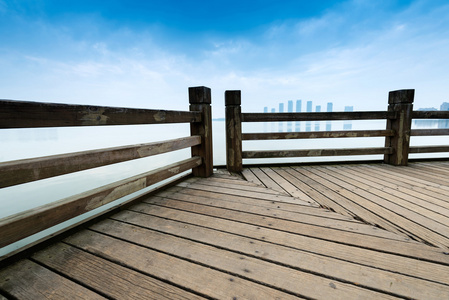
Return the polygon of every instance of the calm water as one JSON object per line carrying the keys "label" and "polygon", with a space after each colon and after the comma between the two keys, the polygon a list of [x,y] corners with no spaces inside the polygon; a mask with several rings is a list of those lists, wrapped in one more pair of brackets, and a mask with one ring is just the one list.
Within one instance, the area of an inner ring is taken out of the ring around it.
{"label": "calm water", "polygon": [[[189,124],[170,124],[163,125],[90,127],[34,129],[0,130],[1,147],[0,152],[0,162],[94,149],[159,141],[189,136]],[[0,218],[77,194],[190,157],[190,148],[175,152],[75,173],[21,185],[0,189]],[[243,150],[251,150],[321,149],[328,148],[374,147],[384,147],[384,138],[356,138],[303,140],[243,141]],[[331,123],[320,122],[247,123],[243,123],[243,132],[296,131],[385,129],[385,121],[335,121]],[[381,154],[361,157],[321,157],[277,159],[264,160],[260,159],[244,160],[246,164],[289,162],[331,161],[352,160],[375,160],[382,159]],[[225,165],[225,125],[223,121],[213,121],[214,165]],[[26,244],[40,236],[51,233],[74,221],[69,221],[44,232],[4,248],[0,250],[0,256]],[[412,137],[411,145],[441,145],[448,144],[447,137]],[[441,122],[414,123],[414,127],[437,128],[442,126]],[[413,155],[410,157],[449,157],[449,153],[439,154],[429,154]],[[97,212],[96,210],[75,220],[79,220]],[[124,201],[139,193],[136,193],[117,201]]]}

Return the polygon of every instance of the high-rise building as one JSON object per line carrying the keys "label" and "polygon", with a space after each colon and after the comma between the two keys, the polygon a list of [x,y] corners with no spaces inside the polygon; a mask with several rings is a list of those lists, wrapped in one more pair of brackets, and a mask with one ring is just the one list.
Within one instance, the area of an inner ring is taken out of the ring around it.
{"label": "high-rise building", "polygon": [[449,111],[449,103],[447,102],[443,102],[440,107],[440,110],[443,111]]}
{"label": "high-rise building", "polygon": [[268,111],[268,107],[264,107],[264,113],[267,113]]}
{"label": "high-rise building", "polygon": [[289,113],[293,112],[293,102],[294,101],[290,100],[288,102],[288,111]]}
{"label": "high-rise building", "polygon": [[[332,112],[333,110],[333,104],[332,102],[328,102],[327,105],[327,112]],[[332,129],[331,121],[327,121],[326,126],[326,131],[331,131]]]}
{"label": "high-rise building", "polygon": [[[343,124],[343,129],[346,130],[350,130],[352,129],[352,125],[351,121],[348,121]],[[344,111],[347,112],[352,112],[353,110],[353,106],[345,106],[345,107]]]}
{"label": "high-rise building", "polygon": [[317,112],[321,112],[321,107],[322,106],[318,105],[317,104],[315,112],[316,111]]}
{"label": "high-rise building", "polygon": [[306,110],[308,112],[312,112],[312,101],[307,101],[307,105]]}
{"label": "high-rise building", "polygon": [[279,103],[279,112],[282,113],[284,112],[284,103]]}
{"label": "high-rise building", "polygon": [[271,111],[271,113],[275,113],[275,108],[272,108]]}
{"label": "high-rise building", "polygon": [[301,100],[297,100],[296,103],[296,112],[301,112],[302,110],[302,102]]}

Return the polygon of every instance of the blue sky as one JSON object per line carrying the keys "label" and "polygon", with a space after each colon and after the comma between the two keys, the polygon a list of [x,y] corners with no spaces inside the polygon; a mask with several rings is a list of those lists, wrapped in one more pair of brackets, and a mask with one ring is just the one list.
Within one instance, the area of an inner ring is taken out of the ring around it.
{"label": "blue sky", "polygon": [[438,107],[444,101],[449,101],[449,4],[445,1],[406,1],[362,0],[340,1],[281,1],[277,0],[243,1],[177,1],[171,0],[143,1],[122,1],[0,0],[0,98],[56,102],[175,109],[187,109],[187,87],[203,85],[212,88],[214,117],[224,116],[224,91],[228,89],[242,89],[243,111],[262,111],[264,106],[275,107],[277,103],[300,99],[322,105],[333,100],[335,110],[342,110],[345,104],[361,110],[382,110],[386,108],[388,91],[406,88],[416,88],[415,107]]}

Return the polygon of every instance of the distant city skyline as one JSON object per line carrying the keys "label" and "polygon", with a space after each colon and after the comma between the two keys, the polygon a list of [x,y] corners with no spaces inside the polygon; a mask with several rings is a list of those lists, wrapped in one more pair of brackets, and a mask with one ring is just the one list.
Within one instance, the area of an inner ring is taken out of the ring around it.
{"label": "distant city skyline", "polygon": [[[284,107],[285,109],[285,104],[287,104],[287,112],[303,112],[302,105],[302,100],[300,99],[296,100],[296,104],[294,107],[294,101],[292,100],[288,100],[285,102],[279,102],[278,105],[278,112],[285,112]],[[305,113],[306,112],[322,112],[321,108],[324,107],[320,104],[314,106],[313,101],[306,101]],[[333,102],[327,102],[326,107],[326,112],[332,112],[333,110]],[[276,108],[272,107],[272,108],[265,106],[263,111],[265,112],[263,113],[273,112],[271,113],[276,112]],[[313,107],[315,107],[315,110],[313,110]]]}

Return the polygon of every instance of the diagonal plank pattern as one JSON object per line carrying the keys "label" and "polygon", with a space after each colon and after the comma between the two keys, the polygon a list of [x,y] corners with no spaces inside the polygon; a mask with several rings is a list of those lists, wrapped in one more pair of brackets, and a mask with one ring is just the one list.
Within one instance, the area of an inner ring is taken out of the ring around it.
{"label": "diagonal plank pattern", "polygon": [[[322,166],[320,167],[259,169],[256,173],[249,170],[261,183],[250,182],[222,171],[209,178],[191,178],[158,193],[144,198],[142,202],[135,204],[9,266],[0,271],[0,295],[7,298],[32,299],[47,298],[57,294],[59,298],[172,299],[388,299],[403,298],[426,299],[446,299],[449,292],[449,256],[443,249],[423,244],[410,238],[408,233],[401,230],[387,231],[354,219],[355,213],[342,204],[340,210],[348,213],[340,214],[318,206],[322,198],[327,197],[329,205],[336,198],[322,193],[331,189],[337,195],[345,195],[342,188],[334,190],[342,178],[337,174],[357,172],[356,166]],[[313,186],[300,175],[305,171],[314,180],[330,170],[334,171],[332,186],[324,186],[322,181]],[[406,195],[414,197],[422,193],[423,182]],[[276,189],[259,185],[268,178],[279,185]],[[364,165],[368,172],[372,177],[378,170],[376,165]],[[412,169],[418,173],[425,172],[428,166],[424,164]],[[372,179],[370,189],[377,189],[380,182]],[[357,176],[348,176],[346,180],[356,180]],[[348,192],[359,195],[355,187]],[[436,188],[426,196],[433,198]],[[395,189],[386,184],[383,189]],[[443,165],[439,172],[447,172]],[[406,182],[401,187],[407,189]]]}
{"label": "diagonal plank pattern", "polygon": [[[293,195],[290,191],[292,185],[301,192],[312,198],[322,206],[330,209],[343,215],[352,216],[369,224],[375,225],[395,233],[404,234],[418,241],[447,249],[449,244],[449,162],[415,162],[406,167],[396,167],[382,164],[334,165],[323,165],[270,168],[247,168],[243,175],[253,182],[259,180],[259,184],[266,185],[266,177],[270,177],[269,184],[273,184],[274,176],[281,176],[288,184],[281,180],[274,180],[278,185],[278,189],[283,188],[286,193]],[[257,175],[264,172],[264,176]]]}

